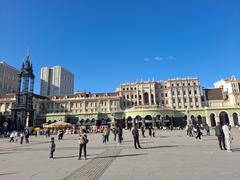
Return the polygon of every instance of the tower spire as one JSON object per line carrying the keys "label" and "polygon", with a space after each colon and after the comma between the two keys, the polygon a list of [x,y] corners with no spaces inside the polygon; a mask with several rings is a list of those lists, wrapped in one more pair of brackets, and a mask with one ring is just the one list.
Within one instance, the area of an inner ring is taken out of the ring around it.
{"label": "tower spire", "polygon": [[30,48],[27,48],[27,56],[30,56]]}

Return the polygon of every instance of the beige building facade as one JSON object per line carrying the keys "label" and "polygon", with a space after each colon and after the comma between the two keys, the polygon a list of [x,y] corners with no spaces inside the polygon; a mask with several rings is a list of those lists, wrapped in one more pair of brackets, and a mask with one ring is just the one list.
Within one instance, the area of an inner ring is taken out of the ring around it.
{"label": "beige building facade", "polygon": [[[139,122],[147,125],[151,124],[156,125],[164,121],[169,122],[174,121],[174,126],[179,126],[179,122],[186,122],[205,123],[215,127],[217,122],[228,122],[233,126],[239,125],[240,107],[238,104],[234,104],[232,100],[225,98],[225,94],[222,88],[205,89],[203,97],[201,98],[200,83],[198,78],[181,78],[177,79],[172,79],[165,81],[147,81],[121,84],[114,93],[91,93],[81,92],[73,94],[60,96],[46,96],[34,95],[33,101],[33,105],[35,112],[35,125],[38,126],[45,122],[64,121],[88,126],[107,123],[113,123],[117,120],[122,120],[126,127],[131,127],[132,123]],[[0,112],[11,118],[11,108],[15,102],[15,94],[10,94],[0,97]]]}
{"label": "beige building facade", "polygon": [[231,78],[222,79],[219,81],[215,83],[214,82],[214,87],[217,88],[222,88],[223,96],[224,94],[224,101],[225,99],[228,104],[226,105],[235,106],[239,106],[240,104],[240,80],[235,78],[236,77],[229,77]]}
{"label": "beige building facade", "polygon": [[41,75],[40,80],[41,78],[40,91],[40,95],[45,96],[60,96],[69,94],[73,94],[74,90],[74,76],[71,72],[60,66],[56,66],[52,67],[45,67],[41,68]]}
{"label": "beige building facade", "polygon": [[177,79],[172,79],[165,81],[147,81],[132,83],[125,83],[121,84],[117,91],[124,99],[123,104],[124,110],[135,106],[154,106],[162,108],[178,109],[201,108],[202,106],[201,98],[200,83],[198,78],[179,78]]}
{"label": "beige building facade", "polygon": [[17,74],[20,72],[17,69],[9,65],[3,61],[0,61],[0,95],[4,95],[4,94],[16,92],[17,86]]}

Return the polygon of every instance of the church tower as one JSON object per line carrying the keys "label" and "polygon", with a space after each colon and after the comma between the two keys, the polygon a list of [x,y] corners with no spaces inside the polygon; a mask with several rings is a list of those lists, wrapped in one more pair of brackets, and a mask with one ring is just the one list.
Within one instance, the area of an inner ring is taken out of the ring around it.
{"label": "church tower", "polygon": [[16,95],[16,101],[12,109],[12,118],[14,122],[15,126],[14,129],[19,130],[23,130],[24,128],[31,127],[33,126],[34,114],[33,103],[33,99],[34,81],[35,77],[33,73],[33,69],[32,64],[30,60],[29,51],[28,52],[27,57],[25,61],[22,65],[20,72],[18,75],[18,81]]}

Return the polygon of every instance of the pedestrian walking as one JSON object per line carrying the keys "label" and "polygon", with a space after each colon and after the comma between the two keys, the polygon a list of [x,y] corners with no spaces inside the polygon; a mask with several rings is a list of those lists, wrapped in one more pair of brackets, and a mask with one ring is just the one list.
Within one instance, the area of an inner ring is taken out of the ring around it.
{"label": "pedestrian walking", "polygon": [[110,127],[107,127],[106,142],[109,142],[110,131]]}
{"label": "pedestrian walking", "polygon": [[210,136],[210,128],[208,124],[205,125],[206,135],[209,136]]}
{"label": "pedestrian walking", "polygon": [[152,127],[152,136],[155,137],[155,129],[156,128]]}
{"label": "pedestrian walking", "polygon": [[117,130],[116,126],[113,126],[112,128],[112,132],[114,136],[114,139],[112,140],[116,141],[117,131]]}
{"label": "pedestrian walking", "polygon": [[50,143],[49,147],[50,153],[50,157],[48,157],[53,159],[53,155],[55,151],[56,147],[54,140],[54,137],[52,137]]}
{"label": "pedestrian walking", "polygon": [[62,139],[61,138],[61,131],[59,129],[57,134],[58,136],[58,140]]}
{"label": "pedestrian walking", "polygon": [[85,161],[86,159],[87,153],[86,149],[86,145],[88,142],[87,136],[85,132],[81,129],[79,133],[79,156],[78,160],[81,160],[82,150],[83,149],[84,153]]}
{"label": "pedestrian walking", "polygon": [[30,135],[28,130],[26,130],[25,133],[25,138],[26,144],[29,143],[29,135]]}
{"label": "pedestrian walking", "polygon": [[22,131],[20,134],[20,144],[22,144],[23,143],[24,135]]}
{"label": "pedestrian walking", "polygon": [[186,127],[187,136],[190,136],[190,126],[188,124]]}
{"label": "pedestrian walking", "polygon": [[103,143],[106,144],[107,142],[108,131],[107,127],[104,127],[102,137],[103,135]]}
{"label": "pedestrian walking", "polygon": [[141,132],[143,139],[145,136],[145,130],[144,125],[141,125]]}
{"label": "pedestrian walking", "polygon": [[218,122],[216,127],[215,130],[215,134],[218,138],[219,146],[222,151],[223,149],[224,147],[224,150],[227,150],[225,144],[225,142],[224,133],[221,125],[220,122]]}
{"label": "pedestrian walking", "polygon": [[196,127],[197,134],[196,139],[200,138],[198,139],[201,140],[202,133],[200,129],[200,126],[198,124]]}
{"label": "pedestrian walking", "polygon": [[134,139],[134,143],[135,149],[136,149],[140,148],[141,150],[141,147],[139,141],[139,132],[136,124],[135,123],[133,130],[132,129],[132,134]]}
{"label": "pedestrian walking", "polygon": [[224,135],[226,148],[227,148],[227,152],[232,152],[231,146],[232,136],[231,132],[229,128],[228,123],[225,123],[223,127],[222,127]]}
{"label": "pedestrian walking", "polygon": [[118,133],[118,144],[122,144],[123,138],[123,133],[122,128],[118,127],[118,131],[117,129]]}
{"label": "pedestrian walking", "polygon": [[14,142],[14,133],[13,131],[10,135],[10,139],[9,142]]}
{"label": "pedestrian walking", "polygon": [[149,134],[149,136],[152,137],[152,128],[150,127],[148,128]]}

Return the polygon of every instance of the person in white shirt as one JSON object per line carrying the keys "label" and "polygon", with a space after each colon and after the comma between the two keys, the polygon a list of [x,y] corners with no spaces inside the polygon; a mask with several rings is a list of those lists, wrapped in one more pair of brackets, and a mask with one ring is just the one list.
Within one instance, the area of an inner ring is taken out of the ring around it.
{"label": "person in white shirt", "polygon": [[227,152],[232,152],[231,145],[232,136],[231,132],[227,123],[225,123],[223,127],[222,127],[224,135],[226,148],[227,148]]}

